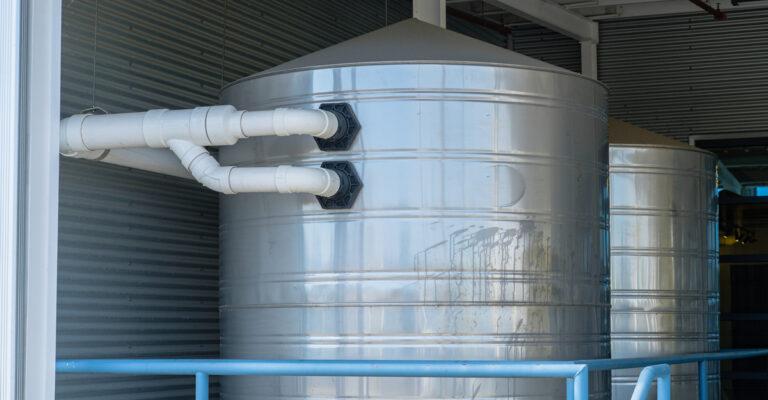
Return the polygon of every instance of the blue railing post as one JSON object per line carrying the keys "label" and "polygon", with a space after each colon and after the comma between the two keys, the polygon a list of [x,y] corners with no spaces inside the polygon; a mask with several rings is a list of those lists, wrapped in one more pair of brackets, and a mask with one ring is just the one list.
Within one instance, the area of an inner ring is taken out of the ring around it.
{"label": "blue railing post", "polygon": [[566,399],[569,400],[575,400],[574,397],[574,379],[572,378],[567,378],[566,381]]}
{"label": "blue railing post", "polygon": [[200,372],[195,373],[195,400],[209,400],[209,378],[208,374]]}
{"label": "blue railing post", "polygon": [[704,360],[698,362],[698,382],[699,396],[699,400],[708,400],[708,361]]}
{"label": "blue railing post", "polygon": [[669,365],[665,365],[665,368],[662,368],[662,372],[657,378],[657,400],[671,400],[671,368]]}
{"label": "blue railing post", "polygon": [[573,379],[574,381],[574,400],[589,400],[589,368],[585,365],[580,371],[575,374]]}

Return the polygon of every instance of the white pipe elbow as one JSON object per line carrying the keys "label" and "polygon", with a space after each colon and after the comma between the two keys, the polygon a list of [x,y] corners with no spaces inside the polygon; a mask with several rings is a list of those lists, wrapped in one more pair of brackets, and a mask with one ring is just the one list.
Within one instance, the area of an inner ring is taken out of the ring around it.
{"label": "white pipe elbow", "polygon": [[339,191],[341,184],[338,174],[334,171],[322,168],[314,168],[283,166],[275,167],[223,167],[202,147],[189,142],[174,139],[169,141],[170,148],[179,158],[182,164],[192,175],[195,179],[206,187],[218,192],[229,194],[263,192],[286,193],[307,193],[325,197],[331,197]]}
{"label": "white pipe elbow", "polygon": [[204,186],[214,191],[229,194],[237,193],[229,186],[229,174],[234,167],[221,167],[218,162],[205,148],[183,140],[174,139],[168,142],[170,148],[177,156],[180,160],[183,166],[191,173],[194,178]]}

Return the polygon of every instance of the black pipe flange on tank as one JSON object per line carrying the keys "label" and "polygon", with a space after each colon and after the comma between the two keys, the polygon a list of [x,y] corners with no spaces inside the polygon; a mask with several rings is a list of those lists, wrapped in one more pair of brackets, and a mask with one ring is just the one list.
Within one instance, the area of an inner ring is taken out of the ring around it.
{"label": "black pipe flange on tank", "polygon": [[316,196],[318,201],[323,209],[348,209],[352,207],[363,185],[352,163],[348,161],[326,161],[321,164],[321,168],[332,170],[338,174],[340,181],[340,187],[336,194],[329,197]]}
{"label": "black pipe flange on tank", "polygon": [[337,130],[332,137],[326,139],[314,138],[319,148],[324,151],[339,151],[348,150],[351,146],[357,135],[360,129],[360,125],[351,107],[348,103],[325,103],[320,105],[319,109],[330,112],[337,117],[338,125]]}

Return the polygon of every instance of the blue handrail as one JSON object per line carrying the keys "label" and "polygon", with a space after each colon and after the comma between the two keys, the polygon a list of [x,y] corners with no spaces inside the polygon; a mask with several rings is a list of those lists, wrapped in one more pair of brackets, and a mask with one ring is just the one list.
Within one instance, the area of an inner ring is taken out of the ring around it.
{"label": "blue handrail", "polygon": [[718,352],[639,358],[556,361],[456,361],[434,360],[430,361],[410,360],[261,360],[213,359],[119,359],[57,360],[56,367],[58,373],[97,373],[153,375],[194,375],[196,379],[196,400],[208,400],[208,376],[214,375],[291,376],[352,376],[385,377],[504,378],[545,377],[566,379],[567,396],[568,400],[588,400],[588,372],[606,370],[636,368],[645,368],[648,372],[642,373],[638,384],[642,390],[651,385],[653,379],[662,379],[658,400],[669,399],[669,364],[698,363],[699,371],[699,399],[707,400],[707,362],[720,360],[768,356],[768,349],[753,350],[731,350]]}

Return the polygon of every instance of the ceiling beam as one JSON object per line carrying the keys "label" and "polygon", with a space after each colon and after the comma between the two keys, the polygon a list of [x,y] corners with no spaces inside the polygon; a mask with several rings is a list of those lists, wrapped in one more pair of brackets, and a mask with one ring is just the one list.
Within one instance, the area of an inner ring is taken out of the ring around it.
{"label": "ceiling beam", "polygon": [[[600,20],[618,18],[626,18],[650,16],[683,14],[696,13],[703,13],[703,11],[688,0],[666,0],[664,1],[640,2],[618,6],[617,12],[609,15],[598,15],[590,17],[596,20]],[[721,11],[748,9],[755,8],[759,8],[768,6],[768,1],[762,0],[739,3],[735,5],[730,1],[723,1],[718,3]]]}
{"label": "ceiling beam", "polygon": [[452,7],[447,7],[446,12],[447,15],[467,21],[490,29],[504,35],[508,35],[512,33],[512,29],[504,25],[489,19],[483,18],[479,16],[462,11]]}
{"label": "ceiling beam", "polygon": [[535,23],[583,42],[590,42],[597,43],[599,40],[598,27],[597,23],[586,18],[557,4],[542,0],[489,0],[489,3]]}
{"label": "ceiling beam", "polygon": [[715,8],[709,5],[706,1],[702,0],[688,0],[693,4],[702,9],[713,16],[717,20],[723,20],[727,19],[726,13],[722,12],[719,7]]}

